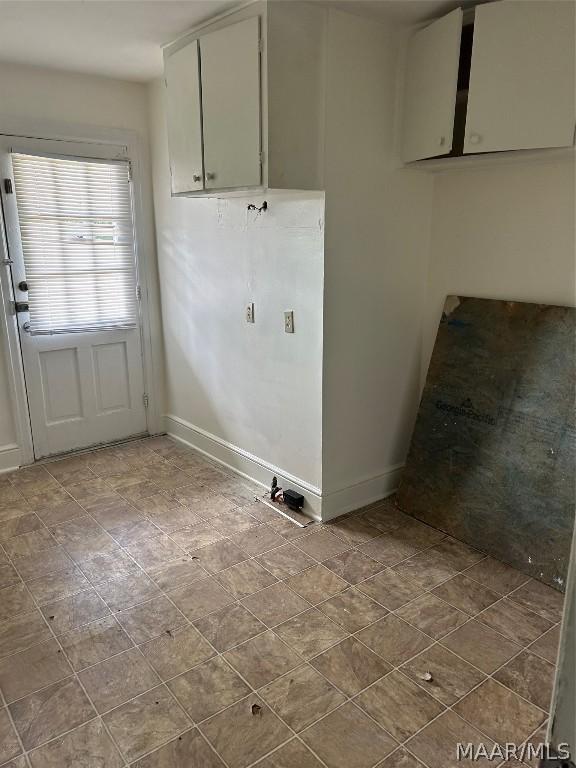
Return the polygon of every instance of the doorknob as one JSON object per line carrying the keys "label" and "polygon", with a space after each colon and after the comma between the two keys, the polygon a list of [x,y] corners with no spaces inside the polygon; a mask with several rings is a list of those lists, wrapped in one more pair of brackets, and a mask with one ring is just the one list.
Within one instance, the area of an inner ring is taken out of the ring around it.
{"label": "doorknob", "polygon": [[216,176],[217,175],[213,172],[207,172],[206,175],[206,180],[215,180]]}
{"label": "doorknob", "polygon": [[23,292],[27,292],[28,290],[28,284],[25,280],[18,282],[18,286],[19,290]]}
{"label": "doorknob", "polygon": [[32,332],[29,330],[31,329],[30,322],[26,321],[22,326],[22,330],[27,333],[28,333]]}
{"label": "doorknob", "polygon": [[197,174],[193,174],[193,181],[196,182],[200,182],[202,179],[201,175]]}

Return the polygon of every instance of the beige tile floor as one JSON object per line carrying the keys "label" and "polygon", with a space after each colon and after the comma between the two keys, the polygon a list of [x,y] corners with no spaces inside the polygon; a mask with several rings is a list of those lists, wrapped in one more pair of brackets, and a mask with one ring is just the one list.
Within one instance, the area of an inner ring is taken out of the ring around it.
{"label": "beige tile floor", "polygon": [[297,528],[254,499],[256,490],[168,438],[154,438],[29,468],[0,478],[0,765],[12,768],[248,768],[449,768],[456,765],[456,742],[522,742],[541,739],[549,705],[562,605],[561,594],[397,511],[390,501],[378,503],[329,524]]}

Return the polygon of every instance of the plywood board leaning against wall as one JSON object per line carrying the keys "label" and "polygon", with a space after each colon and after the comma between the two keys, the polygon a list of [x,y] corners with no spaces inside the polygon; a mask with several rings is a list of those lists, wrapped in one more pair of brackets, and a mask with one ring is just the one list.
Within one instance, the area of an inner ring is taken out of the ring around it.
{"label": "plywood board leaning against wall", "polygon": [[576,308],[450,296],[446,300],[408,457],[397,498],[400,509],[563,591],[566,577],[574,518],[576,453],[575,436]]}

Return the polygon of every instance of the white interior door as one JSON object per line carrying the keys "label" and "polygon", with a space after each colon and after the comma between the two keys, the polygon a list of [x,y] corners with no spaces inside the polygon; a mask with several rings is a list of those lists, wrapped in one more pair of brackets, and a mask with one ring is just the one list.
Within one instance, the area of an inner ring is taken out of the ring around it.
{"label": "white interior door", "polygon": [[575,4],[561,0],[534,0],[530,2],[501,1],[477,6],[475,12],[474,35],[464,149],[465,153],[571,146],[574,139],[575,117],[575,41],[574,30]]}
{"label": "white interior door", "polygon": [[402,160],[408,162],[449,153],[452,147],[454,119],[457,89],[460,46],[462,27],[462,9],[456,9],[444,17],[415,33],[410,40],[408,45],[404,111],[403,142]]}
{"label": "white interior door", "polygon": [[10,257],[18,322],[34,447],[35,458],[112,441],[147,432],[135,245],[129,166],[127,161],[47,155],[18,152],[12,147],[2,153],[3,185],[3,204]]}
{"label": "white interior door", "polygon": [[195,40],[165,59],[165,69],[167,121],[172,189],[174,194],[204,189],[204,177],[202,155],[202,134],[200,96],[199,61],[198,41]]}
{"label": "white interior door", "polygon": [[261,146],[259,17],[252,17],[203,36],[200,40],[205,181],[206,189],[219,189],[257,186],[261,184],[261,171],[260,154]]}

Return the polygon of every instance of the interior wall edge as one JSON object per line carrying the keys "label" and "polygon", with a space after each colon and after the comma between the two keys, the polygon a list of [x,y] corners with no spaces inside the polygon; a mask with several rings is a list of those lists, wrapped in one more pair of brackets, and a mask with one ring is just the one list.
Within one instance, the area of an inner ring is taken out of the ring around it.
{"label": "interior wall edge", "polygon": [[[322,488],[330,494],[334,508],[323,505],[323,517],[330,518],[377,499],[394,489],[394,483],[386,483],[379,492],[354,494],[355,504],[347,502],[348,488],[361,487],[367,478],[384,476],[405,459],[419,400],[422,311],[429,251],[434,178],[430,175],[402,166],[397,150],[406,37],[408,33],[385,21],[373,22],[341,11],[329,9],[326,126],[326,200],[323,391],[323,439]],[[350,195],[353,185],[363,194]],[[337,491],[344,485],[344,497]]]}
{"label": "interior wall edge", "polygon": [[211,459],[233,471],[240,476],[266,489],[270,487],[272,477],[276,476],[281,487],[291,487],[306,498],[305,514],[319,522],[322,518],[322,493],[320,489],[282,469],[207,431],[173,414],[165,414],[165,428],[167,434]]}
{"label": "interior wall edge", "polygon": [[265,489],[269,488],[272,476],[276,476],[281,487],[291,487],[303,494],[306,500],[305,513],[316,520],[326,522],[349,512],[388,497],[396,491],[404,464],[393,465],[382,473],[324,495],[321,488],[316,487],[286,471],[173,414],[165,414],[165,428],[168,435],[231,470],[235,473]]}
{"label": "interior wall edge", "polygon": [[322,496],[322,521],[325,522],[336,518],[347,513],[386,498],[395,493],[398,487],[404,464],[402,463],[391,467],[378,475]]}

